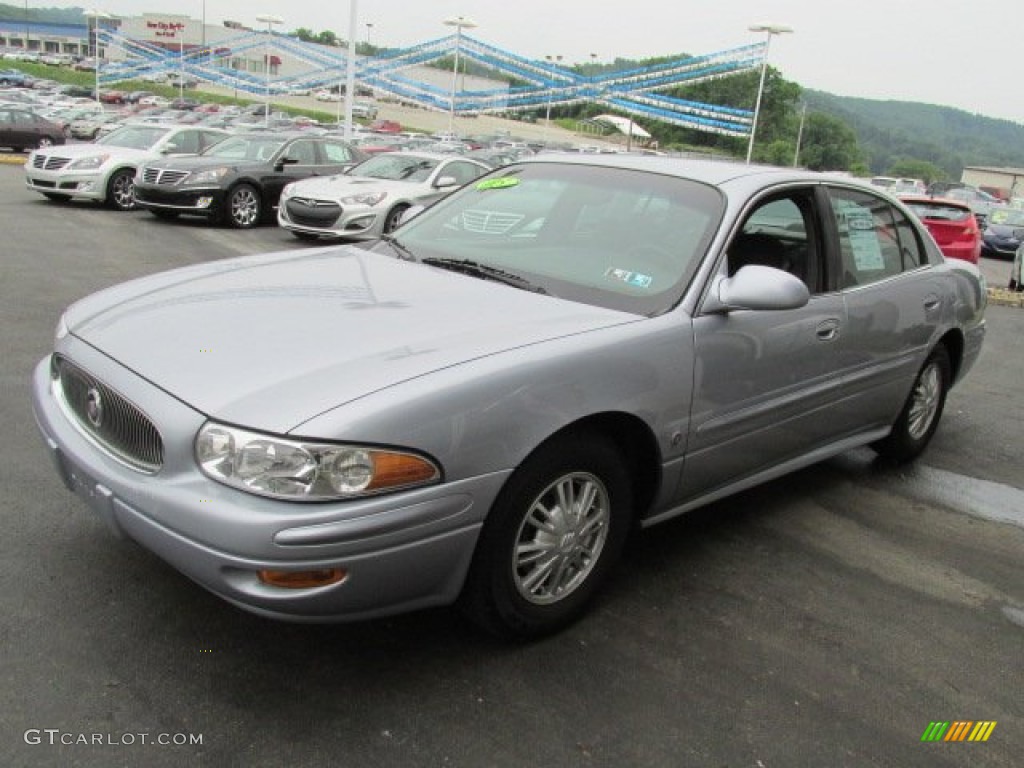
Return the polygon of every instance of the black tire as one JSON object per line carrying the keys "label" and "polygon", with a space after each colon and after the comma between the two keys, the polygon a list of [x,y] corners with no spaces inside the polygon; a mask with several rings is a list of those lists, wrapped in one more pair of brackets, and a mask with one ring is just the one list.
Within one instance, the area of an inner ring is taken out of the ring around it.
{"label": "black tire", "polygon": [[134,182],[135,170],[129,168],[116,171],[110,178],[108,182],[105,203],[111,209],[122,211],[134,210],[136,206],[134,196]]}
{"label": "black tire", "polygon": [[[610,573],[625,543],[632,515],[632,492],[623,457],[610,441],[600,436],[583,433],[556,439],[540,447],[511,475],[485,521],[460,601],[460,608],[475,624],[489,632],[505,638],[536,638],[556,631],[578,618]],[[562,504],[568,494],[584,506],[583,514],[565,516]]]}
{"label": "black tire", "polygon": [[906,463],[915,459],[924,451],[937,429],[951,383],[951,364],[946,346],[940,344],[927,359],[918,374],[905,404],[892,428],[890,435],[874,444],[873,448],[885,459],[898,464]]}
{"label": "black tire", "polygon": [[262,203],[258,190],[250,184],[243,183],[236,186],[229,191],[224,200],[222,215],[222,220],[232,227],[240,229],[248,229],[256,226],[260,223],[263,214]]}
{"label": "black tire", "polygon": [[71,199],[69,195],[62,194],[50,192],[43,192],[43,196],[52,201],[62,203],[67,202]]}
{"label": "black tire", "polygon": [[395,230],[399,224],[401,217],[410,206],[404,205],[397,205],[386,214],[382,228],[382,234],[388,234]]}
{"label": "black tire", "polygon": [[36,148],[47,148],[52,146],[56,143],[53,138],[49,136],[40,136],[36,143]]}

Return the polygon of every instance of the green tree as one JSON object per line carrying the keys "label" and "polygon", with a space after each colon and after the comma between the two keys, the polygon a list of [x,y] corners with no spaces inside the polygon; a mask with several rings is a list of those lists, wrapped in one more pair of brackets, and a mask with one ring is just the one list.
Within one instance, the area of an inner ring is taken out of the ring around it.
{"label": "green tree", "polygon": [[950,176],[942,169],[929,161],[908,158],[895,161],[888,169],[886,175],[922,179],[926,185],[934,181],[946,180]]}
{"label": "green tree", "polygon": [[849,170],[861,161],[861,157],[856,135],[846,123],[834,116],[816,112],[807,114],[800,149],[800,163],[809,169],[818,171],[841,170]]}

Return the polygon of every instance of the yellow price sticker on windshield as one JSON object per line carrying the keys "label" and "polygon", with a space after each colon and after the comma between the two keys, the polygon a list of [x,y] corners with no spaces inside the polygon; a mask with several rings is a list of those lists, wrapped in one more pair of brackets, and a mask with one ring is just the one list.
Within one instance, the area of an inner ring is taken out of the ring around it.
{"label": "yellow price sticker on windshield", "polygon": [[501,189],[517,186],[520,182],[519,178],[512,176],[501,177],[484,180],[476,184],[476,189],[480,190]]}

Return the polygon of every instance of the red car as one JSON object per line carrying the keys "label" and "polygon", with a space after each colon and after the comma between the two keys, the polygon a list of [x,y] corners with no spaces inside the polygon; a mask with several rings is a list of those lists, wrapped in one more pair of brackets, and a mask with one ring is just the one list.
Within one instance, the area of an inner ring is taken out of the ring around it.
{"label": "red car", "polygon": [[961,201],[944,198],[921,196],[902,196],[901,201],[909,207],[925,225],[935,240],[945,257],[965,260],[977,265],[981,248],[981,234],[974,214],[968,204]]}
{"label": "red car", "polygon": [[370,131],[378,133],[400,133],[402,129],[401,124],[393,120],[379,119],[372,122],[369,128]]}

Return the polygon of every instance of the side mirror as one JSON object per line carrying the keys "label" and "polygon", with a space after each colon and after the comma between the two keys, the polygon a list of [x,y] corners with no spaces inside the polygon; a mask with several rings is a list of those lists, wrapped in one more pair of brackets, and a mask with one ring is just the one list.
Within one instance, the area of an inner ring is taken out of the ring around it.
{"label": "side mirror", "polygon": [[810,293],[805,283],[793,275],[777,268],[758,265],[743,266],[733,277],[718,276],[714,281],[703,310],[709,313],[725,313],[735,310],[753,310],[766,311],[796,309],[805,306],[810,298]]}
{"label": "side mirror", "polygon": [[454,176],[440,176],[434,184],[434,187],[439,189],[448,187],[457,186],[459,182]]}

